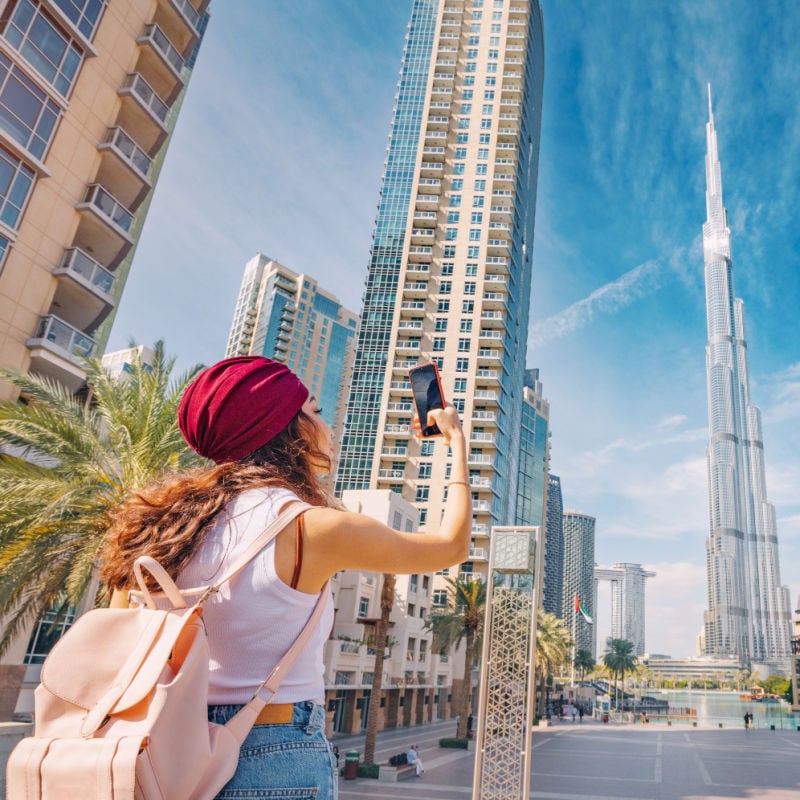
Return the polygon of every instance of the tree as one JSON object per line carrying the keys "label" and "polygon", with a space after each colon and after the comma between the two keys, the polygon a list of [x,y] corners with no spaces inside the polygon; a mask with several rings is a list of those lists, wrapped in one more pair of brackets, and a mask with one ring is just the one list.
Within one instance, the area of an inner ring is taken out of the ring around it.
{"label": "tree", "polygon": [[482,579],[460,578],[446,579],[448,586],[448,608],[446,612],[434,614],[428,620],[426,627],[433,631],[438,647],[444,650],[465,642],[465,656],[461,698],[457,736],[463,739],[466,735],[468,719],[472,712],[471,703],[471,674],[479,647],[483,628],[486,600],[486,586]]}
{"label": "tree", "polygon": [[625,673],[632,671],[637,663],[637,658],[633,653],[633,645],[630,641],[623,639],[614,639],[609,637],[606,644],[607,648],[606,652],[603,657],[603,661],[614,676],[615,688],[616,707],[619,709],[619,705],[617,693],[617,678],[621,679],[623,696],[624,698],[624,681]]}
{"label": "tree", "polygon": [[582,649],[576,650],[574,661],[574,666],[579,672],[581,681],[583,681],[585,673],[593,670],[595,666],[595,661],[590,650]]}
{"label": "tree", "polygon": [[545,712],[544,703],[546,682],[557,668],[569,663],[573,643],[567,627],[563,620],[554,614],[540,610],[537,615],[535,659],[539,680],[540,699],[539,716],[544,716]]}
{"label": "tree", "polygon": [[383,693],[383,668],[390,614],[394,604],[396,581],[396,575],[387,573],[383,575],[383,581],[380,599],[381,615],[376,625],[374,647],[375,645],[375,656],[372,687],[370,696],[365,737],[365,747],[364,764],[374,764],[378,721]]}
{"label": "tree", "polygon": [[135,360],[123,379],[105,372],[99,359],[86,360],[87,396],[77,398],[57,382],[41,377],[0,369],[0,378],[20,389],[21,401],[0,403],[0,561],[3,580],[0,589],[0,615],[6,626],[0,639],[0,655],[5,651],[14,637],[49,608],[77,605],[89,586],[98,552],[112,512],[132,490],[148,483],[159,474],[181,469],[200,460],[183,441],[175,417],[182,392],[201,367],[197,366],[176,379],[170,378],[175,359],[165,357],[163,343],[157,342],[152,367]]}

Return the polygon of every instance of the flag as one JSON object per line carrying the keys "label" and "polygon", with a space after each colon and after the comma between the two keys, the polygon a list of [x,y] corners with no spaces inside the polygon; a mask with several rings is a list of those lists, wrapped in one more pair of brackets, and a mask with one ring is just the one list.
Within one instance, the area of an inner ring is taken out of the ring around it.
{"label": "flag", "polygon": [[575,598],[575,603],[574,608],[575,612],[579,612],[583,617],[588,624],[593,624],[593,619],[586,611],[583,607],[579,599],[579,597],[576,593]]}

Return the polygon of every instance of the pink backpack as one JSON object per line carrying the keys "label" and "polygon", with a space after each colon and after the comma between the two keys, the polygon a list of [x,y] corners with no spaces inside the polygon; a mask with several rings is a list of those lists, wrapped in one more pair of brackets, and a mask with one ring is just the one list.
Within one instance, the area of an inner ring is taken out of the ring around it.
{"label": "pink backpack", "polygon": [[[209,651],[201,612],[206,599],[246,566],[287,524],[310,506],[295,503],[254,540],[247,550],[215,585],[181,592],[160,564],[148,556],[137,559],[134,569],[144,605],[125,609],[99,608],[82,615],[52,650],[43,667],[40,686],[35,690],[35,734],[19,743],[10,756],[7,768],[7,800],[84,800],[207,800],[214,797],[236,772],[240,747],[262,709],[271,699],[317,625],[329,593],[327,582],[303,631],[252,698],[225,726],[207,722]],[[146,585],[144,571],[155,579],[173,608],[159,609]],[[183,596],[203,593],[194,605],[188,607]],[[269,701],[261,696],[266,689]]]}

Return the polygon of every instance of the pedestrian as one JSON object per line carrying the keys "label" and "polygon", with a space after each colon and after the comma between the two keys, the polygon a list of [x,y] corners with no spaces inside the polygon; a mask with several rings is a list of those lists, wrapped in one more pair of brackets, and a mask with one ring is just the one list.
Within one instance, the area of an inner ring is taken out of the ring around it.
{"label": "pedestrian", "polygon": [[425,771],[424,768],[423,763],[419,755],[419,750],[418,745],[412,745],[409,749],[406,755],[407,760],[407,764],[415,766],[415,773],[417,777]]}
{"label": "pedestrian", "polygon": [[584,716],[584,710],[582,706],[580,706],[579,709],[579,721],[581,724]]}
{"label": "pedestrian", "polygon": [[[431,410],[425,423],[439,426],[442,445],[453,453],[445,509],[438,532],[400,532],[368,516],[339,509],[322,482],[335,460],[331,431],[316,399],[286,365],[266,358],[244,356],[224,360],[203,371],[187,388],[178,409],[179,428],[190,447],[213,464],[174,474],[133,493],[114,516],[104,544],[100,574],[114,605],[124,605],[134,580],[133,563],[142,554],[155,558],[190,597],[212,584],[283,511],[304,503],[310,505],[249,563],[239,575],[206,601],[203,614],[210,650],[208,719],[225,724],[251,697],[304,626],[323,588],[328,602],[316,631],[243,742],[237,771],[223,790],[224,796],[312,795],[319,800],[336,798],[335,755],[324,734],[326,716],[323,651],[335,614],[326,581],[335,573],[347,569],[384,573],[434,572],[464,560],[468,556],[472,519],[465,440],[455,407]],[[413,429],[420,435],[420,421],[414,418]]]}
{"label": "pedestrian", "polygon": [[744,717],[744,726],[747,730],[750,726],[750,717],[749,712],[745,712]]}
{"label": "pedestrian", "polygon": [[572,719],[573,725],[576,720],[578,713],[577,709],[574,705],[572,708]]}

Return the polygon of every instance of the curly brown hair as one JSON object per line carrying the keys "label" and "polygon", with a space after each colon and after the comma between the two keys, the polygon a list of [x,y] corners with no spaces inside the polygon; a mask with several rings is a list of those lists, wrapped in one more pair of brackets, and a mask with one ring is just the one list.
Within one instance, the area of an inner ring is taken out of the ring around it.
{"label": "curly brown hair", "polygon": [[241,461],[164,476],[145,489],[134,492],[114,515],[100,552],[100,579],[109,591],[135,586],[133,563],[138,556],[147,555],[156,559],[175,579],[195,553],[217,515],[238,494],[249,489],[268,486],[287,488],[311,505],[329,506],[332,502],[315,471],[323,465],[331,466],[330,457],[316,446],[316,428],[312,420],[301,410],[286,427],[268,443]]}

